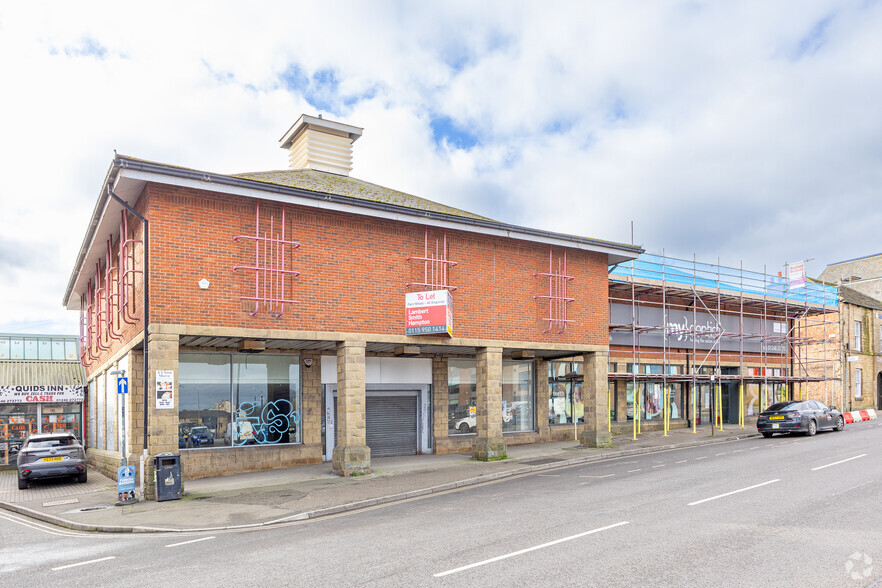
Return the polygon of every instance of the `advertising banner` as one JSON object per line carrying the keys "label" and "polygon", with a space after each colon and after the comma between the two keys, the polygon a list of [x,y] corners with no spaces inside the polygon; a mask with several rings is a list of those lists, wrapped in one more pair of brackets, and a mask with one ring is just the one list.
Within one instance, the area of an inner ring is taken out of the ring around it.
{"label": "advertising banner", "polygon": [[405,314],[406,326],[406,335],[445,334],[452,337],[453,333],[452,302],[452,296],[448,290],[407,293]]}
{"label": "advertising banner", "polygon": [[174,374],[173,370],[156,370],[156,409],[174,409]]}
{"label": "advertising banner", "polygon": [[805,287],[806,283],[805,268],[805,262],[797,262],[789,264],[789,284],[791,289],[800,288]]}
{"label": "advertising banner", "polygon": [[85,387],[78,385],[20,385],[14,386],[0,385],[0,404],[27,403],[56,402],[70,403],[75,402],[83,402],[85,395]]}
{"label": "advertising banner", "polygon": [[[668,309],[666,315],[661,307],[637,307],[636,324],[642,327],[659,327],[658,330],[644,331],[637,334],[637,344],[646,347],[662,347],[690,349],[711,350],[716,344],[722,351],[740,351],[742,343],[738,338],[723,335],[737,333],[741,327],[738,315],[721,315],[718,322],[714,316],[703,310],[694,313],[690,310]],[[787,336],[787,323],[783,321],[767,320],[746,316],[743,321],[743,334],[783,338]],[[783,341],[764,340],[760,337],[750,337],[743,340],[743,351],[753,353],[786,354],[786,345]],[[610,325],[620,324],[629,325],[632,320],[632,309],[629,304],[610,303]],[[629,346],[633,345],[633,333],[629,331],[612,331],[610,335],[610,344]]]}

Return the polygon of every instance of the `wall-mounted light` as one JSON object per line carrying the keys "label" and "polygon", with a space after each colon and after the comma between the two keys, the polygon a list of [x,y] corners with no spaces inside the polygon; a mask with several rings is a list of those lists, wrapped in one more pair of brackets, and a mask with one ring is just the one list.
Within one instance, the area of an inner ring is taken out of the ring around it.
{"label": "wall-mounted light", "polygon": [[306,358],[303,360],[304,366],[308,368],[312,366],[313,362],[313,359],[311,358]]}
{"label": "wall-mounted light", "polygon": [[199,288],[204,290],[209,288],[210,284],[209,280],[202,278],[198,283]]}

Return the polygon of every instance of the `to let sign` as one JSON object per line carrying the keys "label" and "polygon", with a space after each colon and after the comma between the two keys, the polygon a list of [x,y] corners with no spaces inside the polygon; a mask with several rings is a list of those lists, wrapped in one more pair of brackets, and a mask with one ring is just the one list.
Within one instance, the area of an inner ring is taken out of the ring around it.
{"label": "to let sign", "polygon": [[406,293],[406,335],[445,334],[452,337],[453,322],[452,311],[452,296],[448,290],[438,290],[434,291]]}

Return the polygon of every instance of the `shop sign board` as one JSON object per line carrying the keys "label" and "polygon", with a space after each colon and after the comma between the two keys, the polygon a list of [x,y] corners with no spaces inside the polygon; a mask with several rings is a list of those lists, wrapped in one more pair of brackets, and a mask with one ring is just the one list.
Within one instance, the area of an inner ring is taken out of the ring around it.
{"label": "shop sign board", "polygon": [[805,268],[805,264],[804,260],[799,262],[791,263],[789,266],[789,273],[790,287],[792,289],[805,287],[806,283]]}
{"label": "shop sign board", "polygon": [[35,403],[49,402],[68,403],[83,402],[85,395],[85,387],[80,385],[0,385],[0,404]]}
{"label": "shop sign board", "polygon": [[156,409],[174,409],[174,370],[156,370]]}
{"label": "shop sign board", "polygon": [[406,335],[444,334],[453,337],[452,301],[452,296],[448,290],[438,290],[434,291],[414,292],[406,294]]}

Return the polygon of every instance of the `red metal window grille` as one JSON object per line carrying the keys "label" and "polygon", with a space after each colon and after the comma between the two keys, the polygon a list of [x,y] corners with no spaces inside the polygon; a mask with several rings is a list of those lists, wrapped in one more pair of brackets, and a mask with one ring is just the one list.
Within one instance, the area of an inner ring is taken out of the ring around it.
{"label": "red metal window grille", "polygon": [[105,289],[105,306],[107,314],[105,327],[108,337],[117,341],[121,338],[121,334],[117,329],[117,314],[119,307],[120,297],[118,287],[118,279],[119,267],[111,265],[114,258],[112,251],[112,236],[106,243],[105,271],[104,278],[106,286]]}
{"label": "red metal window grille", "polygon": [[557,328],[558,335],[566,330],[568,322],[574,322],[566,317],[569,303],[573,302],[574,298],[568,297],[567,291],[569,282],[573,281],[575,277],[567,275],[567,261],[566,250],[557,259],[557,271],[555,271],[554,262],[553,248],[549,249],[549,267],[548,272],[534,274],[534,277],[548,277],[548,295],[533,296],[533,300],[548,300],[548,316],[542,320],[548,323],[548,328],[542,332],[547,333]]}
{"label": "red metal window grille", "polygon": [[143,273],[136,265],[135,247],[143,242],[133,238],[129,231],[128,220],[129,213],[123,209],[121,213],[118,275],[119,313],[123,322],[130,324],[136,324],[140,319],[137,313],[135,290],[135,276]]}
{"label": "red metal window grille", "polygon": [[299,304],[298,300],[290,299],[287,291],[289,282],[301,274],[288,268],[293,258],[293,252],[300,247],[300,243],[286,238],[286,208],[282,205],[281,222],[277,229],[275,215],[270,213],[264,223],[270,226],[261,230],[261,220],[260,201],[256,202],[255,236],[242,235],[234,237],[234,242],[245,241],[254,243],[254,265],[241,265],[232,267],[234,272],[241,270],[253,273],[254,295],[240,297],[250,315],[255,316],[261,311],[266,312],[277,318],[283,314],[286,304]]}
{"label": "red metal window grille", "polygon": [[407,261],[421,261],[423,265],[423,282],[411,282],[404,284],[408,288],[422,288],[426,290],[439,290],[444,289],[454,292],[457,288],[449,284],[449,269],[459,264],[448,259],[448,246],[446,230],[441,238],[435,238],[434,251],[430,251],[429,244],[428,228],[426,226],[424,240],[424,252],[422,257],[416,256],[407,257]]}
{"label": "red metal window grille", "polygon": [[107,308],[103,305],[106,289],[102,285],[101,279],[102,275],[100,258],[96,263],[95,278],[95,288],[93,292],[93,304],[95,309],[93,313],[94,321],[94,331],[95,335],[94,340],[96,346],[99,351],[105,351],[110,347],[104,341],[102,334],[106,331],[106,322],[108,317]]}

